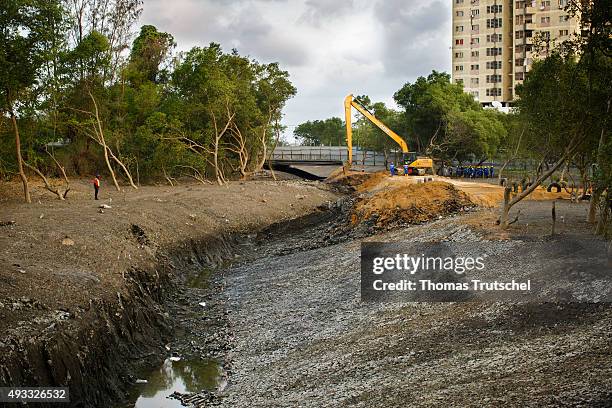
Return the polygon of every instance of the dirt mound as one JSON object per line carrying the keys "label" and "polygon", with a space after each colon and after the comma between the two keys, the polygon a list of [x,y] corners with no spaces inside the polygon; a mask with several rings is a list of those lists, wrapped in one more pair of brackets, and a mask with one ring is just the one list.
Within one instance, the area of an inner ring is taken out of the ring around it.
{"label": "dirt mound", "polygon": [[371,173],[348,171],[345,174],[341,169],[333,173],[325,180],[327,183],[335,186],[348,187],[350,191],[362,190],[365,183],[368,183],[374,185],[378,183],[378,181],[371,182],[372,179],[377,179],[380,173]]}
{"label": "dirt mound", "polygon": [[402,224],[412,224],[425,222],[439,217],[462,211],[475,205],[468,195],[450,184],[443,182],[430,182],[421,184],[404,184],[395,188],[378,191],[371,195],[365,197],[355,205],[351,220],[355,224],[374,219],[377,227],[387,227]]}

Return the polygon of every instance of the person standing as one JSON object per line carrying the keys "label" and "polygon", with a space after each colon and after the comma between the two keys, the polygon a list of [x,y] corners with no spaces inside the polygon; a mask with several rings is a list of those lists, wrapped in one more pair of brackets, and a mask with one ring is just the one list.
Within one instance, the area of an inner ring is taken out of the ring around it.
{"label": "person standing", "polygon": [[98,197],[100,185],[100,176],[101,175],[97,174],[96,175],[92,182],[94,187],[94,189],[95,195],[94,193],[95,200],[98,200]]}
{"label": "person standing", "polygon": [[389,166],[390,174],[392,178],[394,175],[395,170],[395,166],[393,162],[391,162]]}

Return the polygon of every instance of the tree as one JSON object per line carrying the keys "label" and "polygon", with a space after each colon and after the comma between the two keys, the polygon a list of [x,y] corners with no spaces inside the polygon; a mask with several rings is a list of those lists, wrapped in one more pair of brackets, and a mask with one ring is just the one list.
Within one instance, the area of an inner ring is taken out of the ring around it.
{"label": "tree", "polygon": [[508,216],[511,208],[530,194],[564,164],[574,156],[578,150],[593,142],[593,134],[588,105],[587,83],[585,73],[573,54],[563,54],[554,50],[550,56],[541,61],[536,61],[523,84],[517,87],[519,117],[526,128],[522,138],[522,148],[539,163],[536,167],[532,183],[523,191],[512,198],[510,187],[506,187],[500,223],[503,229],[509,226]]}
{"label": "tree", "polygon": [[124,57],[124,51],[129,48],[129,40],[131,36],[131,28],[141,15],[143,0],[63,0],[64,6],[70,16],[71,24],[71,40],[74,45],[78,45],[92,33],[97,32],[108,39],[108,46],[105,57],[109,62],[102,75],[104,81],[113,81],[121,70]]}
{"label": "tree", "polygon": [[[472,96],[464,92],[461,85],[451,83],[449,74],[434,71],[427,77],[419,77],[414,84],[407,83],[393,95],[396,103],[404,109],[404,121],[407,131],[406,142],[417,150],[429,154],[436,154],[439,158],[449,160],[457,157],[457,147],[462,147],[467,135],[468,124],[474,126],[478,123],[483,124],[483,120],[477,120],[477,114],[463,114],[469,111],[482,111],[480,104],[474,100]],[[476,155],[482,153],[483,147],[487,140],[496,140],[481,127],[482,132],[471,131],[471,135],[484,138],[476,141],[472,145],[476,150],[463,149],[464,156],[470,153]],[[486,147],[487,152],[493,150]],[[467,157],[458,157],[463,159]]]}
{"label": "tree", "polygon": [[582,1],[572,0],[568,3],[567,10],[570,15],[580,18],[580,23],[583,28],[582,35],[574,37],[562,45],[571,52],[580,55],[579,64],[583,69],[586,77],[587,86],[586,93],[586,101],[590,114],[589,121],[592,128],[597,128],[598,138],[593,153],[595,160],[595,169],[593,181],[593,189],[588,216],[588,221],[594,224],[596,216],[596,209],[599,205],[600,215],[597,227],[597,232],[606,235],[612,235],[610,225],[612,221],[610,214],[612,208],[610,195],[612,190],[612,159],[609,153],[610,137],[609,121],[612,102],[612,12],[609,1]]}
{"label": "tree", "polygon": [[257,79],[255,84],[255,92],[261,125],[259,141],[259,146],[261,150],[261,156],[259,162],[256,164],[255,171],[260,171],[268,157],[268,145],[272,140],[278,141],[278,137],[273,139],[274,131],[279,129],[278,124],[282,118],[282,110],[286,102],[295,95],[297,91],[289,79],[289,73],[281,69],[277,63],[271,63],[259,67],[257,74]]}
{"label": "tree", "polygon": [[130,55],[129,64],[127,68],[127,76],[134,86],[147,81],[154,83],[158,83],[168,76],[166,71],[161,69],[161,65],[169,56],[176,44],[172,35],[168,33],[158,31],[157,28],[151,25],[142,26],[139,34],[134,41],[132,47]]}
{"label": "tree", "polygon": [[19,113],[19,104],[25,96],[26,90],[36,83],[39,70],[47,58],[48,43],[53,40],[54,30],[54,22],[61,20],[61,9],[57,1],[45,0],[6,0],[0,11],[0,67],[0,105],[1,112],[9,114],[13,127],[18,171],[23,185],[25,201],[31,202],[27,178],[23,166],[23,159],[21,149],[21,142],[17,117]]}
{"label": "tree", "polygon": [[[10,7],[0,10],[4,40],[2,44],[2,74],[0,132],[7,133],[9,124],[16,138],[0,138],[0,175],[4,176],[19,168],[27,195],[27,179],[24,166],[40,176],[48,189],[63,199],[64,193],[55,187],[49,173],[63,177],[68,190],[67,177],[71,172],[81,175],[105,168],[118,189],[120,172],[135,189],[141,178],[149,180],[162,175],[172,184],[177,176],[187,175],[205,183],[208,175],[222,183],[235,174],[243,178],[262,168],[270,152],[278,141],[284,103],[297,92],[289,80],[289,74],[275,63],[263,64],[241,55],[235,50],[225,54],[218,44],[193,49],[170,60],[175,43],[172,34],[161,32],[151,25],[143,26],[126,53],[127,38],[131,36],[131,25],[140,12],[141,0],[62,0],[63,4],[30,0],[8,2]],[[5,145],[14,148],[11,140],[16,140],[17,161],[3,153]],[[57,15],[49,16],[43,14],[50,3],[57,7]],[[57,145],[57,157],[52,150],[47,154],[46,145]]]}
{"label": "tree", "polygon": [[329,119],[309,121],[299,124],[294,130],[294,136],[302,140],[302,144],[307,146],[330,145],[341,146],[346,144],[345,139],[345,134],[344,123],[339,117],[327,118]]}

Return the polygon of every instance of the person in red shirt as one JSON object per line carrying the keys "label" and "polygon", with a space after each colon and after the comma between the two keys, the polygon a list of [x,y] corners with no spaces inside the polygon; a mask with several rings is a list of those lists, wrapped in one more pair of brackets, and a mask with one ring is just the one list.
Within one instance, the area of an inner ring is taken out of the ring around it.
{"label": "person in red shirt", "polygon": [[100,176],[101,175],[97,174],[96,175],[92,182],[94,187],[95,193],[95,200],[98,200],[98,196],[100,185]]}

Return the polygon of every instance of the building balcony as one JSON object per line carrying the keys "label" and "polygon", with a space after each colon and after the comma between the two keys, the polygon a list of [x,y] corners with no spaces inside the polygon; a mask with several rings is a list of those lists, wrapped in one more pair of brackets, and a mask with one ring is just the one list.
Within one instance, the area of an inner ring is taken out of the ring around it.
{"label": "building balcony", "polygon": [[526,7],[525,8],[525,14],[534,14],[538,12],[540,8],[532,6],[528,6]]}
{"label": "building balcony", "polygon": [[524,24],[524,30],[535,30],[536,28],[536,24],[533,22],[528,22]]}

